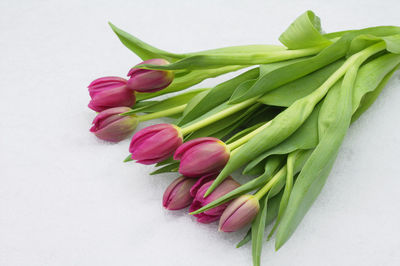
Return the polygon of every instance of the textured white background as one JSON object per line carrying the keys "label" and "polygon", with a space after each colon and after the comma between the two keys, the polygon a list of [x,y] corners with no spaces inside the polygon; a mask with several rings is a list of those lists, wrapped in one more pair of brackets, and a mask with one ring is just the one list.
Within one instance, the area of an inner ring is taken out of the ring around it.
{"label": "textured white background", "polygon": [[[209,265],[230,266],[251,264],[251,251],[249,245],[237,250],[234,246],[243,235],[217,233],[217,225],[200,225],[183,212],[167,212],[161,206],[161,195],[174,175],[147,176],[152,167],[124,163],[120,162],[127,154],[128,141],[113,145],[100,142],[87,131],[95,114],[86,107],[89,99],[86,87],[93,78],[105,75],[125,75],[130,67],[138,62],[138,58],[120,44],[107,25],[108,20],[148,42],[167,50],[182,52],[232,45],[259,43],[277,43],[278,36],[296,17],[307,9],[313,9],[322,19],[324,30],[330,31],[378,25],[400,24],[399,15],[400,5],[398,1],[343,0],[329,1],[135,1],[35,1],[1,0],[0,5],[0,266],[73,265],[174,265]],[[273,252],[273,243],[266,244],[263,251],[263,265],[329,265],[400,265],[399,163],[400,153],[400,80],[397,72],[377,101],[350,130],[324,190],[290,241],[278,253]],[[208,87],[224,80],[226,76],[203,83]]]}

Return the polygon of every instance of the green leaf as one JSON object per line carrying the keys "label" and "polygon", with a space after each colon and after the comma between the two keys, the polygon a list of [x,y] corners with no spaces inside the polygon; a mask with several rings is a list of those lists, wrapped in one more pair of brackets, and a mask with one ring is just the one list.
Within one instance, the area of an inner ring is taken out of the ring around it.
{"label": "green leaf", "polygon": [[262,95],[285,84],[307,75],[315,71],[336,61],[345,56],[353,35],[344,35],[343,37],[331,45],[324,49],[319,53],[313,57],[301,60],[288,65],[283,66],[268,73],[260,77],[256,83],[245,93],[237,96],[235,98],[231,98],[231,103],[236,103],[258,96]]}
{"label": "green leaf", "polygon": [[132,161],[134,160],[130,157],[132,157],[130,153],[124,160],[123,162],[127,162]]}
{"label": "green leaf", "polygon": [[293,186],[294,174],[294,165],[297,155],[299,151],[297,151],[289,154],[287,160],[287,170],[285,186],[282,197],[279,207],[278,215],[275,223],[269,235],[268,236],[268,241],[275,231],[286,209],[290,195]]}
{"label": "green leaf", "polygon": [[252,247],[252,251],[253,265],[255,266],[259,266],[260,264],[261,253],[264,234],[266,222],[267,212],[268,206],[269,192],[264,198],[260,200],[260,209],[255,219],[252,224],[251,229]]}
{"label": "green leaf", "polygon": [[274,89],[287,83],[302,77],[327,65],[345,56],[348,52],[354,38],[361,35],[369,34],[377,36],[381,36],[387,34],[393,35],[380,38],[386,42],[387,49],[391,51],[397,51],[399,43],[398,35],[400,30],[400,27],[377,27],[366,29],[346,32],[339,39],[329,46],[324,49],[315,56],[282,67],[260,77],[256,83],[244,94],[238,95],[234,98],[231,99],[231,103],[236,103],[258,96],[262,95]]}
{"label": "green leaf", "polygon": [[390,72],[385,76],[379,84],[373,91],[366,93],[364,97],[361,99],[361,103],[356,111],[353,115],[352,118],[352,122],[356,121],[361,115],[364,112],[370,107],[377,98],[395,71],[399,69],[400,65],[399,63],[391,72]]}
{"label": "green leaf", "polygon": [[262,122],[260,123],[259,123],[243,130],[237,133],[230,138],[226,141],[224,142],[227,144],[231,143],[241,138],[251,132],[263,125],[266,122]]}
{"label": "green leaf", "polygon": [[200,93],[205,91],[208,89],[201,88],[203,89],[199,89],[193,90],[183,93],[177,95],[160,101],[158,101],[152,104],[149,104],[140,108],[136,108],[131,111],[124,113],[124,115],[129,115],[134,114],[139,112],[144,113],[152,113],[162,111],[169,109],[186,104],[194,97]]}
{"label": "green leaf", "polygon": [[150,93],[142,93],[137,95],[137,99],[138,101],[157,97],[166,94],[181,91],[199,83],[206,79],[215,77],[234,71],[239,70],[245,66],[227,66],[224,67],[213,69],[197,70],[191,71],[185,75],[174,78],[173,82],[166,88],[162,90],[156,92]]}
{"label": "green leaf", "polygon": [[172,172],[177,172],[179,168],[179,162],[174,162],[160,168],[156,170],[149,174],[151,175],[155,175],[163,173]]}
{"label": "green leaf", "polygon": [[254,68],[243,73],[227,81],[222,83],[211,89],[206,93],[204,93],[191,103],[189,103],[186,109],[182,118],[177,125],[181,126],[195,119],[217,106],[228,100],[231,95],[238,85],[247,80],[255,78],[259,75],[259,68]]}
{"label": "green leaf", "polygon": [[[394,68],[396,64],[400,63],[398,55],[388,54],[375,59],[364,65],[360,69],[357,76],[353,91],[353,99],[352,108],[355,113],[354,117],[358,117],[364,110],[355,111],[360,105],[364,96],[369,92],[374,90],[389,71],[390,71]],[[278,145],[263,153],[249,163],[242,173],[246,174],[250,173],[252,169],[261,165],[264,159],[273,154],[283,154],[291,152],[298,149],[310,149],[315,147],[318,143],[318,115],[320,104],[319,104],[310,116],[296,132],[284,141]]]}
{"label": "green leaf", "polygon": [[339,60],[303,77],[281,86],[263,95],[258,101],[264,104],[278,106],[288,107],[297,100],[308,95],[322,85],[325,80],[330,76],[342,65],[344,61]]}
{"label": "green leaf", "polygon": [[368,34],[380,37],[392,35],[400,33],[400,27],[394,26],[379,26],[375,27],[370,27],[362,29],[356,30],[348,30],[335,32],[324,34],[323,34],[325,38],[332,39],[337,38],[342,36],[348,33],[353,33],[357,32],[360,34]]}
{"label": "green leaf", "polygon": [[147,108],[155,104],[159,103],[159,101],[138,101],[140,102],[136,102],[134,106],[131,109],[133,110],[130,112],[138,112],[143,109]]}
{"label": "green leaf", "polygon": [[297,179],[292,191],[286,210],[283,216],[277,232],[275,246],[277,250],[285,243],[292,234],[320,192],[332,167],[338,152],[340,146],[350,124],[352,113],[352,89],[354,85],[359,65],[355,64],[349,69],[344,78],[342,84],[339,83],[330,90],[321,108],[319,115],[319,143],[305,164]]}
{"label": "green leaf", "polygon": [[288,154],[296,150],[305,149],[310,149],[315,148],[318,143],[318,116],[321,104],[318,104],[311,114],[298,130],[284,141],[272,148],[266,151],[250,162],[243,171],[243,174],[249,174],[253,169],[259,165],[262,165],[264,160],[268,157],[272,155],[284,154]]}
{"label": "green leaf", "polygon": [[205,194],[206,196],[210,193],[232,172],[255,158],[267,150],[282,142],[297,130],[301,126],[311,113],[316,105],[326,94],[332,85],[336,83],[352,65],[364,62],[369,57],[384,49],[383,43],[378,43],[352,56],[333,74],[328,78],[324,84],[307,96],[300,99],[295,102],[289,107],[278,115],[272,120],[262,127],[262,130],[244,144],[234,151],[225,167],[219,174]]}
{"label": "green leaf", "polygon": [[166,51],[156,48],[142,41],[128,33],[120,29],[114,25],[110,21],[109,23],[110,26],[115,33],[123,44],[129,49],[139,56],[143,60],[147,60],[155,58],[162,58],[166,59],[171,62],[177,61],[179,59],[184,57],[181,55],[170,53]]}
{"label": "green leaf", "polygon": [[155,164],[156,167],[162,166],[168,164],[176,162],[177,162],[179,161],[175,161],[172,156],[162,161]]}
{"label": "green leaf", "polygon": [[250,52],[248,53],[244,52],[216,54],[206,54],[189,56],[168,65],[160,65],[144,64],[135,66],[135,68],[161,70],[179,70],[183,69],[188,70],[209,69],[231,65],[252,66],[252,65],[265,64],[299,58],[316,54],[322,50],[328,44],[323,44],[318,46],[295,50],[288,50],[283,47],[269,46],[265,47],[265,51]]}
{"label": "green leaf", "polygon": [[290,49],[297,49],[310,47],[327,44],[328,45],[332,43],[329,39],[323,36],[319,17],[309,10],[304,13],[297,18],[285,31],[279,38],[280,42]]}
{"label": "green leaf", "polygon": [[363,109],[357,110],[364,102],[363,98],[371,92],[375,90],[384,79],[388,80],[390,77],[386,78],[387,75],[394,70],[399,63],[400,65],[400,55],[390,54],[386,54],[375,59],[362,66],[359,71],[357,77],[354,87],[353,93],[352,110],[357,118],[364,110]]}

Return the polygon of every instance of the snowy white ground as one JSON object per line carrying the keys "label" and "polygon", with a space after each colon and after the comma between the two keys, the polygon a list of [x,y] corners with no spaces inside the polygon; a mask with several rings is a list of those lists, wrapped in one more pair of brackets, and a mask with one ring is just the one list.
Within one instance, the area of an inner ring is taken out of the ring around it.
{"label": "snowy white ground", "polygon": [[[138,58],[120,44],[107,25],[108,20],[150,43],[167,50],[182,52],[232,45],[256,43],[277,43],[278,36],[296,16],[308,9],[314,10],[322,19],[324,30],[331,31],[369,26],[399,24],[399,1],[344,0],[328,1],[311,0],[307,1],[104,1],[23,1],[1,0],[0,8],[0,266],[40,265],[78,266],[135,265],[209,265],[230,266],[251,264],[251,251],[249,245],[237,250],[234,246],[243,235],[218,233],[215,225],[201,225],[183,212],[167,212],[161,206],[162,192],[175,175],[147,176],[153,168],[120,162],[127,154],[128,141],[113,145],[100,142],[87,131],[94,115],[86,106],[89,99],[86,86],[94,78],[105,75],[125,75],[130,67],[138,62]],[[363,265],[400,265],[399,159],[400,155],[400,73],[396,73],[372,108],[351,128],[324,190],[290,241],[278,252],[274,253],[272,243],[266,244],[263,251],[263,265],[332,266]],[[211,86],[225,80],[227,76],[205,82],[202,86]]]}

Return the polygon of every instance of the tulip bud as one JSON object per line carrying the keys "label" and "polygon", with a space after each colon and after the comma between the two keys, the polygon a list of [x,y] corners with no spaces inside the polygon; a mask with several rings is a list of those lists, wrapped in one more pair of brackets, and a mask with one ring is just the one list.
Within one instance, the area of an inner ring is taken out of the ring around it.
{"label": "tulip bud", "polygon": [[92,132],[100,139],[113,142],[117,142],[122,140],[130,136],[136,128],[138,121],[136,116],[122,116],[119,114],[132,110],[127,107],[115,107],[103,111],[98,114],[93,121],[93,125],[89,131]]}
{"label": "tulip bud", "polygon": [[[172,71],[154,70],[136,68],[132,68],[127,75],[131,77],[130,78],[127,85],[131,90],[139,92],[155,92],[163,89],[167,87],[172,82],[174,78],[174,74]],[[143,62],[137,65],[147,64],[160,65],[164,65],[171,64],[167,60],[163,59],[151,59]]]}
{"label": "tulip bud", "polygon": [[186,142],[177,149],[174,155],[174,160],[180,160],[179,173],[185,176],[192,177],[197,177],[218,172],[224,168],[230,157],[230,151],[224,143],[218,139],[209,137],[203,137]]}
{"label": "tulip bud", "polygon": [[153,164],[164,160],[173,155],[175,151],[182,143],[182,135],[179,127],[171,124],[157,124],[145,128],[137,132],[133,137],[130,144],[129,151],[133,160],[137,160],[138,163],[147,164]]}
{"label": "tulip bud", "polygon": [[97,112],[100,112],[109,108],[125,106],[126,107],[131,107],[135,104],[136,100],[135,93],[129,90],[126,85],[128,80],[118,77],[105,77],[94,80],[88,87],[90,96],[92,98],[88,106],[93,110]]}
{"label": "tulip bud", "polygon": [[164,193],[163,198],[163,205],[166,209],[171,210],[178,210],[186,207],[190,205],[193,199],[191,195],[190,190],[197,180],[181,176],[174,180],[168,187]]}
{"label": "tulip bud", "polygon": [[[207,182],[202,185],[197,191],[195,195],[192,203],[189,210],[191,212],[195,211],[206,205],[219,198],[240,186],[240,184],[230,177],[226,178],[211,194],[204,198],[204,195],[213,182],[213,180]],[[201,213],[193,215],[198,218],[197,219],[198,222],[203,223],[210,223],[219,219],[227,206],[228,206],[229,202],[227,202],[218,206]],[[190,192],[192,192],[194,188],[199,187],[195,184]],[[203,182],[205,181],[199,178],[198,182]],[[215,178],[215,174],[213,177]]]}
{"label": "tulip bud", "polygon": [[231,232],[236,231],[240,229],[253,221],[253,220],[257,215],[260,207],[258,199],[251,195],[243,195],[231,202],[228,206],[223,213],[220,220],[219,225],[219,230],[225,232]]}

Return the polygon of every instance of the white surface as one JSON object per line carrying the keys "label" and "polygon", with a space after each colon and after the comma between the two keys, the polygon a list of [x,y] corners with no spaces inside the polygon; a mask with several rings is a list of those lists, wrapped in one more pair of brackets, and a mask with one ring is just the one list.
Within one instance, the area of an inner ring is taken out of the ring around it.
{"label": "white surface", "polygon": [[[331,31],[377,25],[400,24],[399,15],[400,5],[398,1],[361,1],[357,0],[335,1],[135,1],[31,1],[1,0],[0,5],[0,260],[0,266],[73,265],[212,265],[227,266],[252,264],[250,245],[237,250],[234,246],[243,235],[218,233],[215,225],[201,225],[183,212],[166,212],[161,206],[161,195],[174,175],[148,176],[151,167],[120,162],[127,154],[128,141],[113,145],[100,142],[87,131],[95,114],[86,107],[89,99],[86,86],[94,78],[105,75],[125,75],[130,67],[138,62],[138,58],[120,44],[107,25],[108,20],[148,42],[166,50],[181,52],[239,44],[260,43],[276,43],[279,35],[295,17],[307,9],[313,9],[322,19],[324,30]],[[272,242],[265,245],[262,258],[263,265],[335,265],[400,265],[399,159],[400,155],[400,81],[398,72],[373,106],[350,130],[324,190],[290,241],[278,252],[274,253]],[[226,78],[221,78],[203,83],[210,86]]]}

